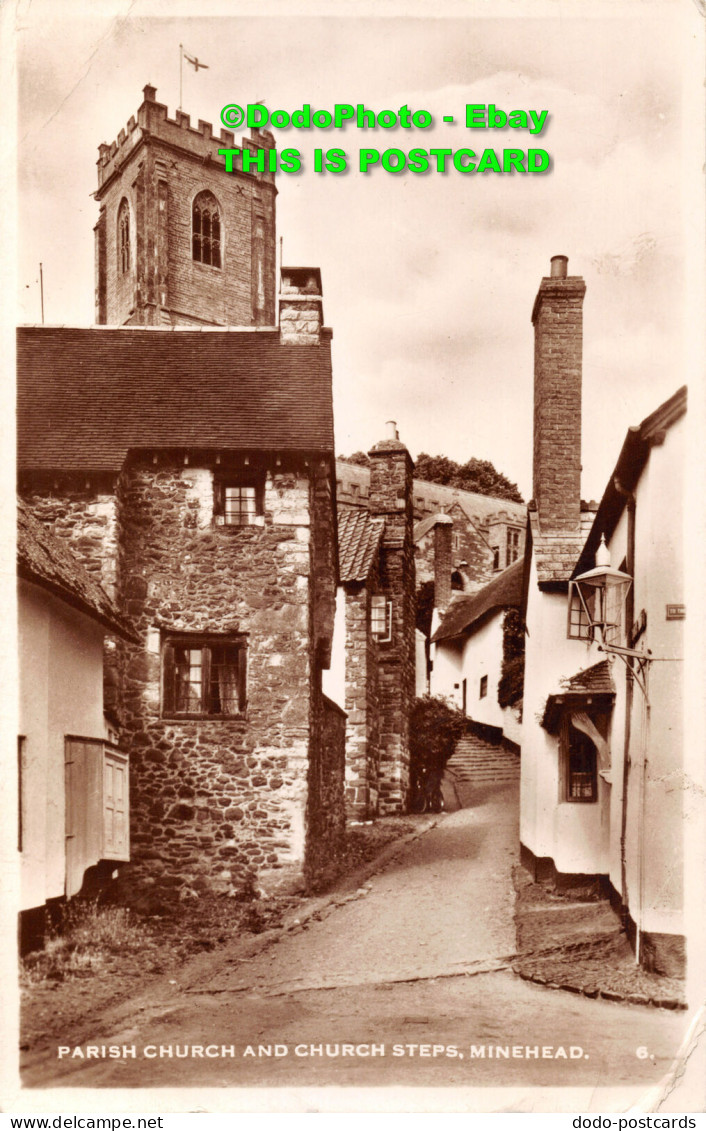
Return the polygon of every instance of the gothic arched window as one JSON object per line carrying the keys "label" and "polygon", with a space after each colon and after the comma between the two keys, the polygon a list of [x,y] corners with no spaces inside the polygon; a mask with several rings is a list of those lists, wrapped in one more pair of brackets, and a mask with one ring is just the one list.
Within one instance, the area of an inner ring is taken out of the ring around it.
{"label": "gothic arched window", "polygon": [[221,225],[219,204],[213,194],[204,190],[195,197],[192,208],[192,257],[194,261],[219,268],[221,267]]}
{"label": "gothic arched window", "polygon": [[119,207],[118,214],[118,259],[121,274],[125,274],[129,269],[131,260],[130,251],[130,217],[129,206],[127,201],[124,197]]}

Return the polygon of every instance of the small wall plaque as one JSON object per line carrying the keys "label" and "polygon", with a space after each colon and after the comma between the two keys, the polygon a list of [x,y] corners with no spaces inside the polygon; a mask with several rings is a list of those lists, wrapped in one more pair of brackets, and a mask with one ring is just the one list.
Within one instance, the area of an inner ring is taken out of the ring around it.
{"label": "small wall plaque", "polygon": [[669,620],[685,619],[685,604],[666,604],[666,619]]}

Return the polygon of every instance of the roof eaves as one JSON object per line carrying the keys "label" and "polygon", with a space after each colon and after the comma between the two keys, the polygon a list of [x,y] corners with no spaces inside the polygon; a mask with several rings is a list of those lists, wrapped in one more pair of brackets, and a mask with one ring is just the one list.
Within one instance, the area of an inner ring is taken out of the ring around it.
{"label": "roof eaves", "polygon": [[141,643],[141,638],[130,628],[125,620],[117,613],[112,615],[104,612],[91,602],[85,599],[68,587],[58,582],[50,580],[25,563],[19,563],[17,570],[17,576],[23,580],[39,586],[99,624],[104,628],[119,635],[124,639],[136,644]]}
{"label": "roof eaves", "polygon": [[638,426],[632,426],[628,430],[615,467],[599,505],[595,518],[571,577],[576,577],[591,566],[602,536],[609,542],[616,528],[630,495],[636,486],[645,467],[653,445],[662,441],[664,432],[685,414],[687,405],[687,387],[683,386]]}

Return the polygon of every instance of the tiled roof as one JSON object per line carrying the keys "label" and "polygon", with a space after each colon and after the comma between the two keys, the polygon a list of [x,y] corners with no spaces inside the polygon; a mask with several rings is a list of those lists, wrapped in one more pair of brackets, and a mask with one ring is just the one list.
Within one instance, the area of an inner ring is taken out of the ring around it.
{"label": "tiled roof", "polygon": [[595,706],[609,707],[613,702],[615,691],[609,660],[604,660],[566,680],[561,691],[549,695],[545,707],[541,723],[543,727],[552,733],[556,732],[561,718],[562,711],[567,707],[577,709],[584,706],[587,696]]}
{"label": "tiled roof", "polygon": [[18,450],[21,469],[118,471],[130,448],[288,451],[334,453],[331,378],[330,339],[325,335],[319,345],[281,344],[278,331],[188,330],[120,328],[22,327],[18,332]]}
{"label": "tiled roof", "polygon": [[366,510],[344,508],[339,511],[338,520],[339,569],[341,582],[366,581],[384,531],[384,519],[371,517]]}
{"label": "tiled roof", "polygon": [[432,638],[433,643],[465,634],[471,634],[474,627],[487,613],[493,610],[519,606],[522,598],[523,561],[519,559],[476,593],[469,595],[458,595],[454,597],[439,627]]}
{"label": "tiled roof", "polygon": [[595,694],[604,693],[614,694],[615,686],[612,678],[610,662],[606,659],[579,673],[570,678],[566,685],[566,692]]}
{"label": "tiled roof", "polygon": [[18,533],[17,542],[18,576],[43,587],[100,623],[105,627],[124,636],[133,637],[113,603],[100,585],[77,559],[65,543],[34,517],[27,506],[20,500],[18,504]]}

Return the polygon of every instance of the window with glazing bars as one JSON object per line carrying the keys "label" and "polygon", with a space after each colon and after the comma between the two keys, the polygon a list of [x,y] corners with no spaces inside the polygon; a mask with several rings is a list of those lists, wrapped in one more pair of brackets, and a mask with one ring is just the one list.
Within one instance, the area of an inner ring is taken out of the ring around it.
{"label": "window with glazing bars", "polygon": [[[559,802],[585,803],[596,802],[598,795],[598,760],[596,746],[588,735],[573,725],[571,713],[567,710],[562,717],[559,730]],[[591,720],[603,733],[606,725],[597,717],[592,715]]]}
{"label": "window with glazing bars", "polygon": [[571,582],[569,589],[568,630],[567,634],[569,639],[577,639],[592,640],[594,635],[591,619],[593,615],[593,608],[594,602],[590,593],[588,597],[588,606],[584,605],[577,587]]}
{"label": "window with glazing bars", "polygon": [[192,258],[197,262],[219,268],[221,267],[221,223],[219,207],[215,198],[210,192],[201,192],[194,200],[192,210]]}
{"label": "window with glazing bars", "polygon": [[390,642],[392,635],[392,601],[384,595],[372,595],[370,607],[371,629],[372,634],[377,637],[379,642]]}
{"label": "window with glazing bars", "polygon": [[597,769],[596,748],[588,736],[569,725],[568,746],[567,801],[590,802],[596,800],[597,792]]}
{"label": "window with glazing bars", "polygon": [[246,639],[205,639],[170,637],[164,641],[163,658],[163,715],[234,717],[243,712],[246,704]]}
{"label": "window with glazing bars", "polygon": [[248,525],[252,523],[254,518],[258,514],[256,488],[252,486],[224,486],[224,520],[226,525]]}

